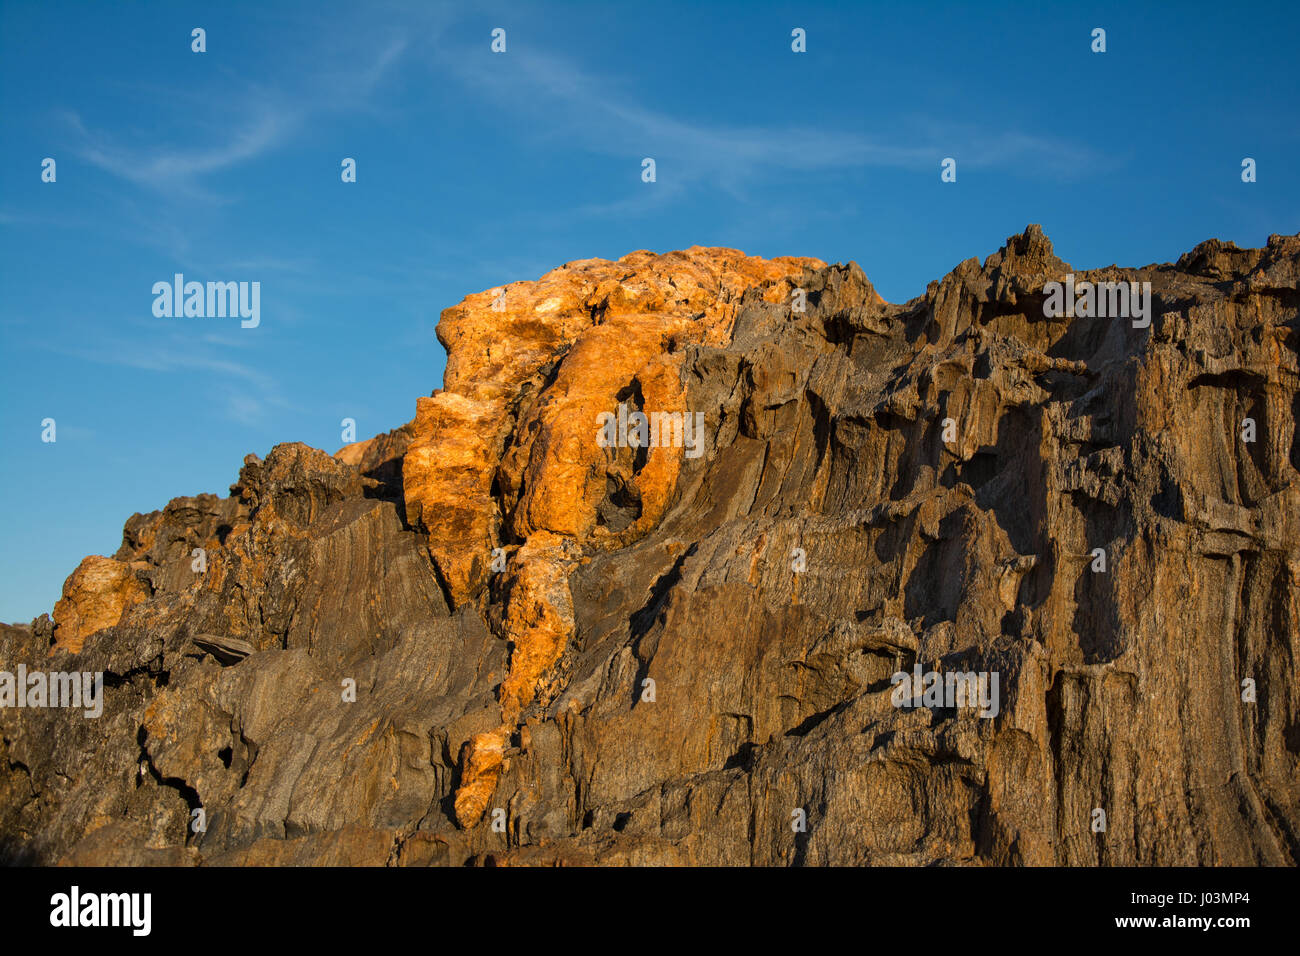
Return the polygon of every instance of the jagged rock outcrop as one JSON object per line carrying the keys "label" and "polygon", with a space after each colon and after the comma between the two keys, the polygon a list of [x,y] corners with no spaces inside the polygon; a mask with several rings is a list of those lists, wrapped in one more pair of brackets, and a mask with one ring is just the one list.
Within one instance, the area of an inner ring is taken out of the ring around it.
{"label": "jagged rock outcrop", "polygon": [[[753,287],[769,301],[783,300],[803,268],[823,266],[819,260],[786,258],[767,261],[729,250],[695,248],[662,256],[637,251],[615,262],[594,259],[571,263],[533,282],[520,282],[471,296],[442,314],[437,336],[449,353],[443,388],[420,400],[403,466],[407,518],[429,534],[430,549],[453,603],[463,603],[486,584],[491,549],[502,539],[501,522],[510,521],[509,536],[521,540],[536,530],[581,537],[592,533],[610,471],[592,437],[592,420],[626,391],[673,412],[682,410],[680,364],[688,344],[722,345],[728,337],[741,294]],[[638,474],[617,474],[626,493],[651,510],[640,519],[647,528],[662,512],[679,457],[656,450]]]}
{"label": "jagged rock outcrop", "polygon": [[130,565],[104,556],[94,555],[85,558],[65,583],[62,597],[53,610],[55,647],[75,653],[80,652],[86,636],[118,623],[127,607],[145,600],[149,595],[148,585],[135,575]]}
{"label": "jagged rock outcrop", "polygon": [[[331,455],[296,444],[247,459],[229,498],[198,496],[128,520],[118,555],[83,562],[50,619],[0,630],[0,666],[104,673],[104,712],[0,708],[0,854],[17,862],[214,864],[704,863],[709,864],[1292,864],[1300,862],[1300,430],[1300,237],[1272,236],[1264,250],[1206,241],[1174,264],[1076,273],[1074,282],[1150,282],[1150,321],[1049,314],[1047,286],[1072,272],[1034,226],[983,262],[971,258],[908,304],[885,304],[858,267],[701,249],[572,263],[543,277],[470,296],[444,313],[438,334],[450,354],[443,388],[419,401],[413,423]],[[898,695],[896,673],[995,676],[983,708]],[[654,447],[635,447],[636,414],[658,414]],[[699,413],[701,433],[673,433]]]}

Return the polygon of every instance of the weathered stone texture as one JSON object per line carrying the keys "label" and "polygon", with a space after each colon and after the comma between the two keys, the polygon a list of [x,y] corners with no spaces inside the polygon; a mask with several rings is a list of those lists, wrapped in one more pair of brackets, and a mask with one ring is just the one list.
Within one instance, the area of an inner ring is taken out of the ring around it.
{"label": "weathered stone texture", "polygon": [[[229,498],[198,495],[128,521],[119,554],[82,563],[50,620],[0,630],[0,666],[106,672],[105,714],[95,721],[69,711],[0,709],[0,854],[21,862],[201,864],[1294,864],[1300,861],[1300,237],[1272,236],[1264,250],[1206,241],[1174,264],[1076,273],[1077,280],[1151,282],[1152,320],[1044,317],[1045,285],[1071,271],[1034,226],[983,262],[971,258],[908,304],[885,304],[858,267],[701,249],[572,263],[541,278],[475,294],[442,314],[447,377],[408,426],[329,455],[302,445],[278,445],[263,462],[250,455]],[[598,446],[595,416],[629,408],[705,413],[704,453]],[[895,706],[891,674],[920,669],[997,673],[999,711]],[[193,548],[206,549],[207,571],[192,570]],[[202,806],[207,832],[188,829]]]}

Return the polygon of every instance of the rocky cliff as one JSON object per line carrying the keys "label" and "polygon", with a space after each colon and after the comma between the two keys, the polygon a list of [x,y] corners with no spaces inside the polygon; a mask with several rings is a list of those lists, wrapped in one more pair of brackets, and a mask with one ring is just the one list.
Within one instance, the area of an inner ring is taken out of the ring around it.
{"label": "rocky cliff", "polygon": [[[331,454],[294,443],[246,460],[228,499],[203,494],[129,520],[117,555],[87,558],[69,578],[53,617],[0,631],[0,668],[104,674],[102,715],[55,707],[0,708],[0,854],[12,862],[95,864],[1293,864],[1300,861],[1300,377],[1300,237],[1275,237],[1255,251],[1209,240],[1170,265],[1073,273],[1034,226],[983,262],[971,258],[906,305],[884,303],[859,267],[707,249],[571,263],[540,278],[474,294],[443,313],[438,334],[449,355],[444,383],[401,429]],[[1150,323],[1051,306],[1048,286],[1073,274],[1072,283],[1150,283]]]}

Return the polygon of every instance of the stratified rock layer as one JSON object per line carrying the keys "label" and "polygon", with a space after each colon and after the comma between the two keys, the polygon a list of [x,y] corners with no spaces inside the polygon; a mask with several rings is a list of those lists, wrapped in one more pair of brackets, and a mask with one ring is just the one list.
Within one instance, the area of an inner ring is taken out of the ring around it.
{"label": "stratified rock layer", "polygon": [[[0,708],[0,854],[24,862],[203,864],[699,863],[704,864],[1275,864],[1300,862],[1300,702],[1297,680],[1300,579],[1300,237],[1273,237],[1258,251],[1210,240],[1170,265],[1076,273],[1076,280],[1151,282],[1152,320],[1044,317],[1044,285],[1071,272],[1035,226],[981,264],[972,258],[907,305],[885,304],[858,268],[708,249],[572,263],[538,280],[486,291],[445,312],[438,332],[450,355],[443,389],[420,401],[412,424],[330,455],[299,445],[276,446],[264,461],[249,456],[230,497],[183,498],[129,522],[116,557],[88,559],[69,580],[52,622],[0,629],[0,669],[105,671],[105,713]],[[703,449],[601,447],[596,415],[628,409],[704,415]],[[898,707],[890,675],[914,670],[996,674],[997,715],[949,706]]]}

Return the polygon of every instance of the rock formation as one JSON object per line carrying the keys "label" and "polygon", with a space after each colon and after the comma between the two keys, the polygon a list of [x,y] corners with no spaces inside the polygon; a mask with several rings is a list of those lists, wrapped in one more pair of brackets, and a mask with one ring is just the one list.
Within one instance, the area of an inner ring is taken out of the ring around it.
{"label": "rock formation", "polygon": [[[74,708],[0,708],[0,856],[11,862],[94,864],[1294,864],[1300,861],[1300,365],[1300,237],[1272,236],[1263,250],[1205,241],[1173,265],[1077,272],[1072,281],[1151,283],[1151,321],[1049,314],[1047,286],[1073,273],[1032,225],[983,263],[971,258],[906,305],[884,303],[858,267],[710,249],[571,263],[542,277],[482,292],[443,312],[438,335],[449,354],[444,383],[402,428],[330,454],[293,443],[247,458],[228,499],[204,494],[128,520],[117,555],[87,558],[69,579],[52,618],[0,629],[0,668],[104,673],[103,715],[90,719]],[[941,692],[963,684],[959,675],[983,675],[981,706]],[[938,674],[931,690],[900,693],[899,675]]]}

